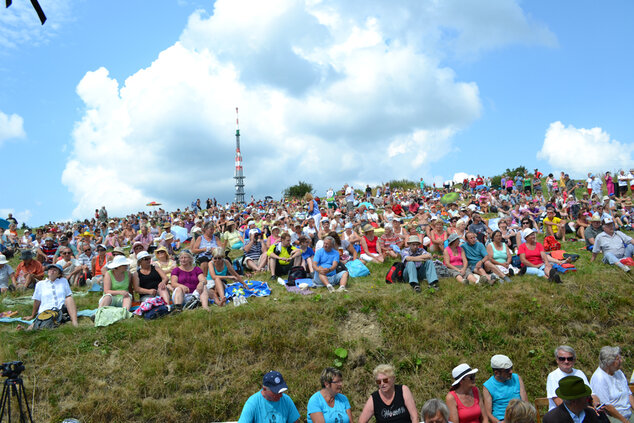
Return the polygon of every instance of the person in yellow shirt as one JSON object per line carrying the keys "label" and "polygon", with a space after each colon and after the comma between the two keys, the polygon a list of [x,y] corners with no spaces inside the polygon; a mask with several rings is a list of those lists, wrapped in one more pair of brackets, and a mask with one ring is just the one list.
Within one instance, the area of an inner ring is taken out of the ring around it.
{"label": "person in yellow shirt", "polygon": [[553,236],[557,239],[559,239],[563,242],[565,242],[565,227],[566,221],[556,216],[554,208],[547,208],[547,217],[543,221],[544,232],[546,236]]}

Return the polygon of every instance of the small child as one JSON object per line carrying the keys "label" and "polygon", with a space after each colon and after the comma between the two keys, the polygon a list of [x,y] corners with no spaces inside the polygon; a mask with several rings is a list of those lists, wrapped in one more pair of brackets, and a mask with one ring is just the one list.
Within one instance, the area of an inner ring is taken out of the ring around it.
{"label": "small child", "polygon": [[298,238],[300,248],[302,251],[302,266],[308,273],[312,275],[314,271],[313,268],[313,262],[312,257],[313,259],[315,253],[311,247],[311,241],[307,236],[303,235]]}

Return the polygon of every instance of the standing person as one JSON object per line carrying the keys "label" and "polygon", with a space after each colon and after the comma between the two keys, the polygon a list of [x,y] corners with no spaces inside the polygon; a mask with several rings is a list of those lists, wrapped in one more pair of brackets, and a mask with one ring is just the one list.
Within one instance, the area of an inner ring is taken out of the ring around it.
{"label": "standing person", "polygon": [[522,379],[520,376],[513,372],[513,364],[509,357],[501,355],[494,355],[491,359],[491,367],[493,371],[493,375],[484,383],[483,392],[483,397],[485,406],[485,410],[489,421],[495,423],[504,420],[505,412],[510,400],[516,398],[527,402],[527,396]]}
{"label": "standing person", "polygon": [[303,199],[307,202],[306,207],[307,208],[309,217],[313,219],[315,223],[317,230],[321,229],[320,223],[321,219],[321,214],[319,209],[319,205],[311,193],[306,193]]}
{"label": "standing person", "polygon": [[615,193],[615,187],[613,179],[609,171],[605,173],[605,182],[608,195],[608,196],[613,197]]}
{"label": "standing person", "polygon": [[417,293],[421,292],[420,284],[420,280],[427,279],[429,286],[435,290],[439,290],[439,285],[435,267],[433,263],[431,254],[421,247],[419,236],[413,235],[408,238],[408,247],[401,250],[402,260],[404,264],[403,279],[408,282]]}
{"label": "standing person", "polygon": [[575,376],[566,376],[559,381],[556,391],[556,395],[561,398],[559,406],[550,410],[543,418],[543,423],[569,423],[573,422],[582,423],[598,423],[599,419],[595,410],[588,406],[588,400],[592,390],[582,378]]}
{"label": "standing person", "polygon": [[620,197],[625,197],[629,188],[628,183],[628,178],[625,174],[624,170],[620,170],[619,174],[617,178],[618,182],[618,190],[617,195]]}
{"label": "standing person", "polygon": [[480,393],[475,383],[475,375],[479,369],[472,369],[467,363],[463,363],[451,370],[454,381],[449,392],[446,397],[446,403],[449,410],[449,421],[453,423],[489,423],[484,408],[484,404],[480,399]]}
{"label": "standing person", "polygon": [[238,423],[295,423],[299,421],[300,415],[295,405],[290,397],[286,394],[288,387],[280,373],[276,371],[271,371],[264,375],[262,385],[262,389],[248,398],[243,407]]}
{"label": "standing person", "polygon": [[358,423],[367,423],[373,415],[378,423],[418,423],[417,410],[413,396],[409,388],[405,385],[395,385],[395,373],[394,369],[391,365],[381,364],[374,369],[373,374],[378,389],[370,397],[367,401],[360,416]]}
{"label": "standing person", "polygon": [[[549,411],[554,409],[563,403],[562,399],[557,396],[557,392],[561,380],[566,377],[573,376],[581,378],[583,383],[589,385],[587,378],[583,372],[573,367],[576,361],[576,355],[575,351],[572,347],[565,345],[561,345],[556,348],[554,352],[555,358],[557,361],[558,368],[553,371],[548,375],[546,388],[549,401]],[[592,395],[593,403],[596,408],[601,403],[596,395]]]}
{"label": "standing person", "polygon": [[350,404],[347,398],[341,393],[343,388],[343,377],[341,371],[331,367],[327,367],[322,373],[320,378],[321,390],[312,395],[307,404],[307,419],[308,423],[354,423]]}

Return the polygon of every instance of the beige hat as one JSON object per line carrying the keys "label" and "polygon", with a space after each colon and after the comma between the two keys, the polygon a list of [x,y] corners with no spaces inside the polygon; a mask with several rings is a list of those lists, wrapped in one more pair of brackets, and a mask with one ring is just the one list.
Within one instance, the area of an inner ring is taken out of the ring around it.
{"label": "beige hat", "polygon": [[371,225],[369,224],[367,224],[363,226],[363,232],[367,232],[374,231],[375,228]]}
{"label": "beige hat", "polygon": [[5,256],[0,254],[0,264],[7,264],[8,262]]}
{"label": "beige hat", "polygon": [[415,243],[419,244],[421,243],[420,238],[416,235],[410,235],[407,240],[407,244],[411,244]]}

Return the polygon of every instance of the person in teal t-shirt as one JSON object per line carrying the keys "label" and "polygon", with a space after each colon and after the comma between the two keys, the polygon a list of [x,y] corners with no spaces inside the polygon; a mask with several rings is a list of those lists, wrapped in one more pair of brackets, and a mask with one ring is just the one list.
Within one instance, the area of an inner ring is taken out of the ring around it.
{"label": "person in teal t-shirt", "polygon": [[353,419],[350,404],[347,398],[341,393],[343,385],[342,373],[337,369],[328,366],[322,373],[320,379],[322,389],[310,397],[307,406],[307,419],[308,423],[313,423],[316,419],[325,423],[353,423]]}
{"label": "person in teal t-shirt", "polygon": [[241,413],[238,423],[295,423],[299,421],[300,415],[295,405],[290,397],[285,392],[289,389],[281,374],[275,371],[271,371],[263,376],[262,390],[254,394],[246,401]]}
{"label": "person in teal t-shirt", "polygon": [[519,375],[513,373],[513,365],[510,359],[504,355],[494,355],[491,359],[491,365],[494,375],[489,378],[484,384],[483,391],[483,397],[485,409],[488,418],[491,423],[497,423],[504,420],[505,412],[509,402],[513,399],[520,399],[524,401],[528,401],[523,381]]}

